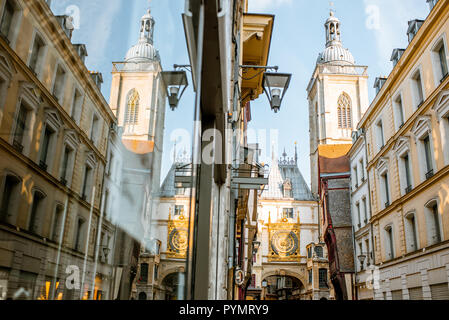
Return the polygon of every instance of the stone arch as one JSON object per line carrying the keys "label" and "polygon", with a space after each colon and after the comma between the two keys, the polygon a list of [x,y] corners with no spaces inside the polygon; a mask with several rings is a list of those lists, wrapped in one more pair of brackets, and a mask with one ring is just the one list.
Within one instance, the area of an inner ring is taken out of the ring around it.
{"label": "stone arch", "polygon": [[279,269],[277,270],[273,270],[266,272],[262,275],[262,281],[267,278],[271,277],[272,276],[286,276],[293,277],[297,279],[302,283],[305,288],[307,284],[306,278],[298,273],[287,269]]}

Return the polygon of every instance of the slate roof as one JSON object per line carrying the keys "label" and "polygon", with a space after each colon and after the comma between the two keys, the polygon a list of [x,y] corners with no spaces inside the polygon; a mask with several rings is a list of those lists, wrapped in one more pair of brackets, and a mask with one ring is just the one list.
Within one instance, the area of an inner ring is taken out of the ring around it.
{"label": "slate roof", "polygon": [[289,180],[292,186],[292,191],[293,199],[297,201],[316,201],[312,193],[297,165],[297,161],[284,159],[279,161],[275,160],[270,168],[269,179],[269,184],[262,193],[261,198],[264,199],[284,199],[284,184]]}

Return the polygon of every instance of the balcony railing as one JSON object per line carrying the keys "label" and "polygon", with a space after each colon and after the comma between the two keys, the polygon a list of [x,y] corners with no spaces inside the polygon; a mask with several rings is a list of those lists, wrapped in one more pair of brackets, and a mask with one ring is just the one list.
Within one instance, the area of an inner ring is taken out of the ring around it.
{"label": "balcony railing", "polygon": [[13,142],[13,147],[20,153],[24,152],[23,151],[23,147],[24,148],[22,144],[19,142],[15,140]]}
{"label": "balcony railing", "polygon": [[39,166],[42,170],[47,171],[48,167],[48,166],[44,161],[40,161]]}
{"label": "balcony railing", "polygon": [[407,194],[411,192],[412,190],[412,186],[411,185],[406,188],[405,189],[405,194]]}
{"label": "balcony railing", "polygon": [[67,186],[67,180],[65,178],[61,177],[60,181],[62,185]]}
{"label": "balcony railing", "polygon": [[449,74],[447,71],[445,75],[444,74],[441,80],[440,79],[440,83],[443,83],[449,75]]}
{"label": "balcony railing", "polygon": [[390,205],[390,201],[386,201],[388,202],[385,202],[385,208],[388,208]]}
{"label": "balcony railing", "polygon": [[425,176],[426,176],[426,180],[428,180],[434,176],[434,171],[433,169],[431,170],[428,172],[427,172]]}

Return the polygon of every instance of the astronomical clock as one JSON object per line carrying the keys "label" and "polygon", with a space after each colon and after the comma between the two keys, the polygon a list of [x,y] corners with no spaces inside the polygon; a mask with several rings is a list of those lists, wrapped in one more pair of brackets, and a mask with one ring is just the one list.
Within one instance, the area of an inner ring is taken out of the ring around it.
{"label": "astronomical clock", "polygon": [[300,237],[300,227],[299,223],[289,223],[287,219],[285,219],[280,223],[269,223],[268,227],[270,240],[269,247],[269,261],[300,261]]}
{"label": "astronomical clock", "polygon": [[188,220],[182,213],[180,216],[172,220],[171,215],[169,216],[168,227],[167,251],[168,257],[182,259],[186,258],[186,254],[188,245]]}

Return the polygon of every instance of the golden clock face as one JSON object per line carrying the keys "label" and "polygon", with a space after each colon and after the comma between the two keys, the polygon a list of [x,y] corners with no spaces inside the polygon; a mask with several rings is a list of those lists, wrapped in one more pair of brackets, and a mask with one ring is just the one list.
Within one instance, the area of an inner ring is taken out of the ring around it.
{"label": "golden clock face", "polygon": [[292,256],[297,255],[298,245],[298,239],[297,235],[293,232],[289,231],[277,231],[273,236],[271,242],[272,251],[279,256],[288,257]]}
{"label": "golden clock face", "polygon": [[187,229],[173,229],[170,234],[169,239],[169,244],[172,252],[181,253],[186,251],[187,250],[188,240],[188,234]]}

